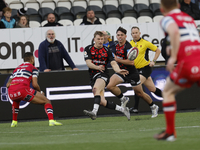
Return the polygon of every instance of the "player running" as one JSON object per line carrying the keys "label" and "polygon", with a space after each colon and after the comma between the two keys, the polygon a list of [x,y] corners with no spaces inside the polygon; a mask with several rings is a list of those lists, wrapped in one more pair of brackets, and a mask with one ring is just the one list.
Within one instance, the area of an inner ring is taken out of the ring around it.
{"label": "player running", "polygon": [[[161,21],[161,25],[168,38],[166,39],[170,39],[171,51],[170,57],[168,61],[166,69],[171,72],[167,79],[166,84],[163,91],[163,110],[165,114],[166,124],[166,130],[161,133],[154,136],[155,139],[160,140],[174,141],[176,139],[175,122],[176,103],[175,99],[175,95],[179,92],[186,88],[188,88],[196,82],[200,87],[200,41],[198,32],[194,21],[192,17],[183,12],[181,12],[178,6],[178,0],[161,0],[161,11],[165,17]],[[177,65],[175,68],[174,66],[177,60]]]}
{"label": "player running", "polygon": [[121,70],[114,59],[113,58],[112,53],[108,47],[104,46],[103,47],[104,36],[102,32],[97,30],[94,34],[94,40],[95,44],[94,45],[90,45],[85,48],[85,55],[84,55],[86,63],[89,69],[90,79],[90,83],[92,87],[92,91],[94,96],[94,104],[93,109],[92,111],[84,110],[84,113],[89,116],[92,120],[95,120],[97,116],[98,108],[99,110],[99,105],[101,105],[109,109],[111,109],[116,110],[122,112],[130,121],[130,113],[128,107],[124,107],[120,106],[117,105],[112,102],[107,101],[104,96],[104,89],[109,82],[109,76],[107,66],[107,65],[109,61],[114,71],[118,73],[123,75],[128,74],[128,71],[123,69]]}
{"label": "player running", "polygon": [[[46,111],[49,121],[49,126],[53,126],[62,125],[62,123],[57,122],[54,120],[53,113],[53,108],[50,101],[45,97],[43,92],[41,91],[37,81],[38,73],[38,69],[34,67],[34,57],[32,53],[28,52],[27,51],[24,55],[23,60],[24,58],[24,63],[23,63],[16,68],[8,81],[6,85],[8,89],[8,94],[10,98],[13,102],[12,107],[13,121],[12,119],[11,127],[16,127],[18,122],[17,123],[17,118],[19,110],[19,105],[21,100],[29,102],[36,104],[39,104],[44,105],[45,113]],[[31,82],[34,89],[30,88],[30,84]]]}

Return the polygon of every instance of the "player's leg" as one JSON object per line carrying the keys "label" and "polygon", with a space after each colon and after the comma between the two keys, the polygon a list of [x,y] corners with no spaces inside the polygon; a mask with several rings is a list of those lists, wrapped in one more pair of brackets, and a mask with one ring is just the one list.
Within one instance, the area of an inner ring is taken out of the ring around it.
{"label": "player's leg", "polygon": [[12,108],[12,113],[13,117],[11,125],[11,127],[16,127],[17,125],[17,118],[19,110],[19,107],[20,101],[13,101]]}
{"label": "player's leg", "polygon": [[50,100],[45,97],[44,95],[37,91],[34,97],[30,102],[35,104],[39,104],[44,105],[44,108],[49,120],[49,126],[63,125],[62,124],[62,123],[57,122],[54,120],[53,113],[53,108]]}
{"label": "player's leg", "polygon": [[152,113],[152,118],[157,117],[158,113],[158,111],[159,107],[153,103],[153,101],[149,95],[144,92],[141,84],[138,85],[133,87],[132,87],[135,92],[135,94],[136,94],[140,97],[144,99],[149,105],[151,109]]}
{"label": "player's leg", "polygon": [[101,99],[101,92],[104,91],[105,85],[106,87],[106,82],[101,78],[97,78],[95,82],[92,90],[94,97],[94,102],[93,109],[92,111],[84,110],[83,112],[87,115],[93,120],[95,120],[97,116],[97,114],[100,104],[102,100]]}
{"label": "player's leg", "polygon": [[113,74],[110,79],[108,86],[107,84],[107,89],[116,96],[120,99],[122,105],[121,106],[125,108],[126,108],[126,104],[128,103],[129,99],[128,97],[125,97],[118,86],[115,85],[117,85],[124,82],[124,79],[119,76],[120,75],[114,74]]}
{"label": "player's leg", "polygon": [[176,135],[175,128],[175,120],[176,106],[175,95],[180,91],[185,89],[173,83],[169,77],[168,77],[166,81],[166,84],[163,91],[163,110],[165,115],[166,123],[166,131],[161,133],[154,136],[156,139],[161,140],[163,139],[171,141],[175,140]]}

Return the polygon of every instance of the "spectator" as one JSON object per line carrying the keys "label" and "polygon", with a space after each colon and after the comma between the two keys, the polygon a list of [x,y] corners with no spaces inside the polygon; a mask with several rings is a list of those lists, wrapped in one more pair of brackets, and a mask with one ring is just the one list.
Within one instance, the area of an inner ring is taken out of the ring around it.
{"label": "spectator", "polygon": [[7,7],[8,6],[5,2],[5,0],[0,0],[0,19],[1,19],[3,12],[2,13],[3,8]]}
{"label": "spectator", "polygon": [[29,8],[25,7],[17,10],[17,15],[18,17],[26,15],[26,13],[28,9]]}
{"label": "spectator", "polygon": [[22,16],[18,17],[20,18],[16,25],[16,28],[28,28],[29,27],[28,18],[27,16]]}
{"label": "spectator", "polygon": [[181,5],[181,9],[180,7],[181,11],[182,11],[186,13],[192,17],[193,17],[194,20],[199,20],[200,18],[200,11],[198,5],[195,4],[190,1],[192,0],[184,0],[180,3]]}
{"label": "spectator", "polygon": [[197,29],[200,37],[200,25],[199,26],[198,24]]}
{"label": "spectator", "polygon": [[86,16],[84,16],[83,20],[80,25],[89,25],[98,24],[102,24],[99,20],[99,18],[95,16],[95,14],[93,10],[88,10]]}
{"label": "spectator", "polygon": [[52,13],[50,13],[49,15],[48,13],[47,20],[49,22],[42,27],[56,26],[63,26],[63,25],[57,22],[56,21],[55,15]]}
{"label": "spectator", "polygon": [[16,24],[16,23],[15,19],[11,17],[11,15],[12,9],[8,7],[4,7],[6,8],[3,8],[3,16],[1,20],[0,27],[1,28],[14,28]]}
{"label": "spectator", "polygon": [[51,29],[49,29],[46,33],[46,40],[44,40],[41,44],[40,42],[39,49],[39,67],[40,71],[48,72],[52,70],[64,70],[63,57],[69,65],[73,70],[78,70],[74,64],[68,53],[65,48],[61,42],[55,39],[56,37],[55,32]]}
{"label": "spectator", "polygon": [[111,35],[108,31],[102,31],[102,32],[104,35],[104,41],[103,45],[109,48],[110,48],[111,52],[112,51],[116,49],[115,44],[115,43],[113,40],[112,42]]}

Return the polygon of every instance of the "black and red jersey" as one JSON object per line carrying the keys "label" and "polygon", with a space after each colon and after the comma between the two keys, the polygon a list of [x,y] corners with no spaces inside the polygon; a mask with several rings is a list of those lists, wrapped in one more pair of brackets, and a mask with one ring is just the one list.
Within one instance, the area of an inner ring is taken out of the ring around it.
{"label": "black and red jersey", "polygon": [[[105,67],[105,71],[104,72],[108,74],[108,71],[107,66],[108,62],[110,62],[114,60],[112,53],[108,47],[104,46],[102,48],[98,49],[93,46],[95,45],[90,45],[86,47],[85,48],[85,52],[84,56],[85,60],[90,59],[91,59],[93,64],[98,65],[96,66],[103,65]],[[89,72],[91,77],[92,77],[96,74],[100,72],[99,70],[90,69],[89,67]]]}
{"label": "black and red jersey", "polygon": [[[113,51],[113,52],[116,56],[117,57],[120,59],[124,59],[123,60],[127,59],[127,50],[133,47],[131,45],[127,40],[126,43],[124,45],[120,46],[119,43],[116,43],[116,50]],[[121,63],[118,63],[118,64],[120,68],[121,69],[125,69],[129,71],[129,73],[132,73],[136,71],[136,70],[135,66],[129,65],[125,65]]]}

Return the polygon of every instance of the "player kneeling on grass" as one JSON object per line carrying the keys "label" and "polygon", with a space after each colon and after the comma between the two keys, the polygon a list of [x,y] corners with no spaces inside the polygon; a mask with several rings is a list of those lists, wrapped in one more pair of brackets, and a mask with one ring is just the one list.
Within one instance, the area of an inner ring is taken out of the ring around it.
{"label": "player kneeling on grass", "polygon": [[[34,58],[32,53],[28,52],[27,51],[24,55],[23,60],[24,58],[24,63],[23,63],[16,68],[11,76],[6,86],[7,86],[8,90],[8,94],[10,98],[13,102],[12,107],[13,119],[11,125],[11,127],[16,127],[17,125],[17,118],[19,110],[19,105],[21,100],[29,102],[36,104],[39,104],[44,105],[45,111],[47,113],[49,120],[49,126],[53,126],[62,125],[62,123],[56,122],[53,117],[53,109],[50,100],[49,100],[45,97],[43,92],[41,92],[40,87],[38,84],[37,80],[38,74],[38,69],[34,67]],[[30,85],[31,81],[34,89],[30,88]]]}

